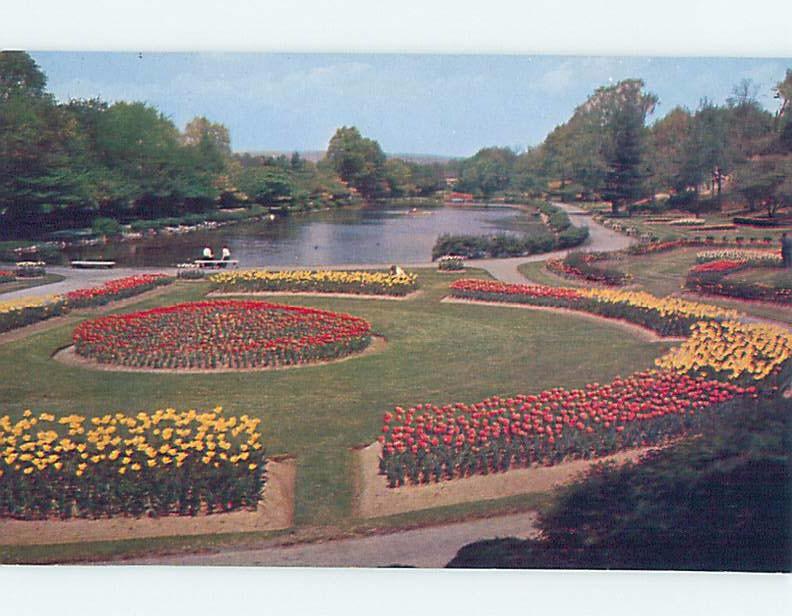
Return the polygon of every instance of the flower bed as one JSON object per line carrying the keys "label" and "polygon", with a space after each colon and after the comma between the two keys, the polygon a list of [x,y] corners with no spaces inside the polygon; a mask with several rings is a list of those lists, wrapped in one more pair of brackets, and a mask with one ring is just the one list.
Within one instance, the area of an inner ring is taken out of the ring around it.
{"label": "flower bed", "polygon": [[760,381],[779,374],[792,356],[792,335],[786,330],[778,326],[752,323],[703,321],[693,325],[690,337],[678,347],[670,351],[656,362],[659,367],[682,373],[696,373],[722,379]]}
{"label": "flower bed", "polygon": [[453,255],[444,255],[438,259],[438,269],[442,271],[460,271],[464,270],[464,257]]}
{"label": "flower bed", "polygon": [[704,251],[696,253],[696,259],[697,263],[702,263],[727,260],[736,261],[742,261],[753,267],[782,267],[783,263],[780,252],[769,251],[765,250],[739,249],[725,249],[721,250]]}
{"label": "flower bed", "polygon": [[19,278],[39,278],[45,276],[46,274],[45,262],[41,261],[24,261],[16,263],[16,276]]}
{"label": "flower bed", "polygon": [[241,369],[286,366],[336,359],[364,349],[371,341],[370,323],[356,317],[308,308],[279,305],[260,301],[217,300],[178,304],[130,314],[112,315],[82,323],[75,330],[73,338],[76,354],[103,364],[152,369]]}
{"label": "flower bed", "polygon": [[233,293],[269,292],[267,291],[366,294],[403,296],[417,289],[417,276],[411,273],[393,274],[388,272],[327,270],[323,271],[300,270],[288,271],[245,270],[241,271],[215,273],[209,278],[217,291]]}
{"label": "flower bed", "polygon": [[65,297],[70,307],[76,308],[103,305],[116,300],[134,296],[153,289],[159,286],[170,284],[174,278],[161,274],[143,274],[109,281],[98,287],[92,288],[80,289],[66,293]]}
{"label": "flower bed", "polygon": [[0,517],[36,519],[80,517],[192,515],[245,508],[255,508],[260,499],[265,480],[264,474],[265,456],[258,429],[259,420],[246,416],[227,416],[219,408],[209,412],[162,410],[134,414],[114,413],[88,420],[81,415],[55,416],[46,412],[36,416],[27,410],[19,421],[13,422],[8,416],[0,417]]}
{"label": "flower bed", "polygon": [[726,275],[736,270],[701,272],[694,272],[692,268],[685,280],[685,288],[698,293],[725,296],[745,300],[754,300],[786,304],[792,304],[792,287],[786,286],[774,286],[738,280],[729,280]]}
{"label": "flower bed", "polygon": [[705,273],[716,273],[723,274],[737,271],[746,267],[748,263],[744,260],[717,260],[700,263],[690,269],[690,272],[698,274]]}
{"label": "flower bed", "polygon": [[669,221],[667,224],[674,226],[701,226],[706,224],[705,219],[697,218],[679,218]]}
{"label": "flower bed", "polygon": [[451,296],[465,299],[519,303],[566,308],[588,312],[611,318],[624,319],[650,329],[662,336],[684,336],[688,334],[692,325],[699,320],[735,319],[739,314],[735,311],[677,298],[658,298],[647,293],[599,289],[582,288],[578,289],[552,287],[540,285],[516,285],[484,280],[462,279],[451,284]]}
{"label": "flower bed", "polygon": [[67,306],[62,296],[41,296],[9,301],[0,301],[0,333],[35,323],[65,313]]}
{"label": "flower bed", "polygon": [[546,260],[546,267],[551,271],[561,276],[601,283],[614,286],[621,286],[630,281],[630,275],[615,268],[607,268],[594,265],[598,261],[609,258],[608,253],[592,253],[570,252],[563,260]]}
{"label": "flower bed", "polygon": [[625,379],[617,378],[608,385],[591,384],[582,389],[569,390],[558,388],[544,391],[536,395],[520,395],[507,398],[493,397],[471,405],[460,403],[437,406],[426,404],[385,413],[380,440],[384,445],[380,468],[390,487],[506,471],[511,467],[556,464],[567,459],[600,457],[627,448],[661,444],[673,438],[696,432],[718,420],[735,398],[756,394],[756,389],[667,371],[639,372]]}
{"label": "flower bed", "polygon": [[16,281],[16,273],[8,270],[0,270],[0,284],[10,282]]}

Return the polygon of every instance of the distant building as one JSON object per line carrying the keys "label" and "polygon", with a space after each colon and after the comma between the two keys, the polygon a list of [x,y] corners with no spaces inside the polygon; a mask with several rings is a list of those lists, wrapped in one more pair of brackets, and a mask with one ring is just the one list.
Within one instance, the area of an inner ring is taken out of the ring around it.
{"label": "distant building", "polygon": [[474,197],[472,193],[451,192],[446,199],[447,202],[452,203],[471,203],[474,201]]}

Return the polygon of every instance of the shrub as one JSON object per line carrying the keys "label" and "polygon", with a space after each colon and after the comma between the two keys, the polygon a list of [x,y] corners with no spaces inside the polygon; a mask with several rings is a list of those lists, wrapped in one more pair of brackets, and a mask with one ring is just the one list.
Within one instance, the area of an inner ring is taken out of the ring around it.
{"label": "shrub", "polygon": [[597,466],[581,479],[559,490],[557,499],[539,513],[539,540],[499,539],[474,543],[461,549],[448,566],[484,568],[539,568],[728,570],[777,572],[792,570],[792,501],[789,497],[789,486],[792,482],[792,403],[787,400],[746,400],[721,422],[704,429],[703,437],[647,454],[639,464]]}
{"label": "shrub", "polygon": [[114,219],[103,217],[96,217],[93,221],[91,226],[93,233],[99,236],[112,236],[119,235],[122,229],[120,223]]}

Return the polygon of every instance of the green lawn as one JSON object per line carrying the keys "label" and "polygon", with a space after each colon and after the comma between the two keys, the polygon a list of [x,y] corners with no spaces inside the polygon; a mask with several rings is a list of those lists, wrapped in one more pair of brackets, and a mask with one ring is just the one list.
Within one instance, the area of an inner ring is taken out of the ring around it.
{"label": "green lawn", "polygon": [[[384,351],[329,365],[270,372],[208,375],[166,375],[101,372],[66,366],[50,359],[55,350],[69,344],[73,325],[60,327],[0,346],[0,413],[18,417],[24,409],[93,415],[120,410],[132,411],[166,407],[206,409],[220,404],[230,413],[246,413],[261,417],[265,444],[271,454],[289,453],[297,457],[296,520],[297,527],[344,527],[361,523],[350,519],[353,469],[351,447],[373,441],[380,430],[382,413],[396,405],[432,402],[476,401],[490,395],[535,391],[554,386],[577,386],[648,367],[670,345],[646,343],[633,337],[614,325],[516,308],[439,303],[455,276],[423,270],[418,273],[423,294],[406,301],[335,298],[284,297],[283,302],[352,313],[372,321],[374,331],[388,339]],[[135,309],[201,298],[209,287],[204,283],[176,283],[163,295],[139,303]],[[401,516],[404,525],[422,518],[418,513]],[[483,274],[467,271],[464,276]]]}
{"label": "green lawn", "polygon": [[64,280],[64,277],[56,274],[47,274],[43,277],[34,279],[17,279],[19,280],[4,283],[0,283],[0,295],[10,292],[58,282]]}

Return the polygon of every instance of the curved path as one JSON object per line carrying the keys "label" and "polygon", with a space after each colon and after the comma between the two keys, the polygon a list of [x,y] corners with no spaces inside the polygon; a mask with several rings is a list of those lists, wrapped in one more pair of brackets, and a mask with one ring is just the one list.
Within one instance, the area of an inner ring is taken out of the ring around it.
{"label": "curved path", "polygon": [[[573,226],[589,226],[589,239],[578,249],[591,252],[608,252],[624,249],[636,241],[635,239],[625,236],[602,225],[592,220],[591,213],[576,206],[562,203],[553,203],[568,213]],[[510,283],[525,283],[529,281],[518,271],[518,267],[525,263],[542,261],[563,258],[569,251],[561,250],[522,257],[477,260],[471,263],[486,270],[500,281]]]}
{"label": "curved path", "polygon": [[503,537],[532,538],[536,536],[536,513],[529,512],[479,519],[466,522],[414,529],[361,537],[339,539],[315,543],[299,543],[291,545],[273,545],[252,549],[238,549],[209,553],[199,553],[143,558],[124,561],[112,561],[101,564],[202,565],[219,566],[282,566],[357,567],[385,567],[393,565],[439,568],[444,567],[456,554],[461,547],[475,541]]}

